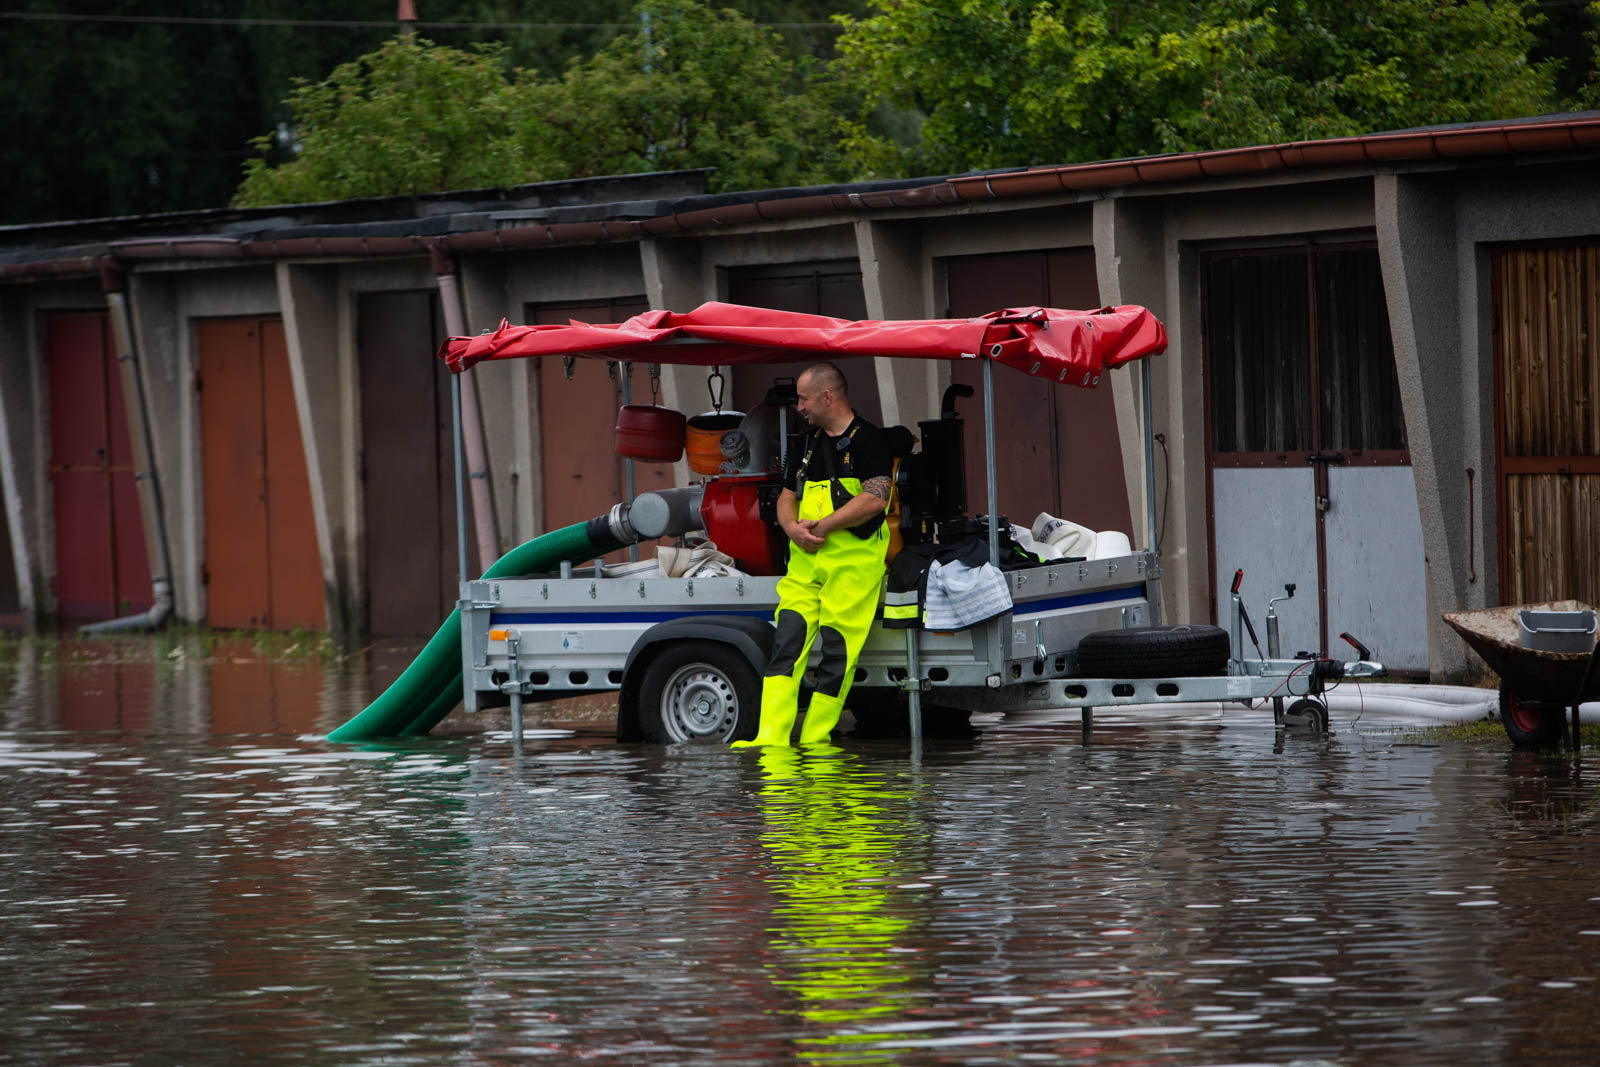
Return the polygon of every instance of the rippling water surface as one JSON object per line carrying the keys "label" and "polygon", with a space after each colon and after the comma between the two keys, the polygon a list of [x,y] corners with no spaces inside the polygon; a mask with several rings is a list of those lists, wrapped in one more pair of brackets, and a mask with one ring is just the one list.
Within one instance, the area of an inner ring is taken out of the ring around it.
{"label": "rippling water surface", "polygon": [[598,730],[536,732],[516,755],[503,732],[349,748],[317,740],[367,697],[366,680],[349,666],[153,654],[113,665],[64,654],[0,671],[8,696],[0,721],[0,1060],[23,1063],[300,1062],[935,1063],[1475,1063],[1592,1061],[1600,919],[1594,754],[1537,756],[1489,745],[1429,741],[1371,711],[1324,739],[1277,735],[1260,712],[1100,718],[1087,744],[1075,724],[987,725],[970,742],[854,743],[800,753],[617,745]]}

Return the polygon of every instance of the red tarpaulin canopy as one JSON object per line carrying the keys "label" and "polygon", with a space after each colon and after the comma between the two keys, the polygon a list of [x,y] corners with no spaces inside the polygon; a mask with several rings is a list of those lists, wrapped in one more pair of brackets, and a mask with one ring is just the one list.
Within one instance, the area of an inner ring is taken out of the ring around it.
{"label": "red tarpaulin canopy", "polygon": [[484,360],[565,355],[612,360],[709,366],[785,362],[806,354],[946,359],[989,358],[1028,375],[1093,388],[1104,370],[1166,349],[1164,325],[1148,309],[1133,305],[1090,311],[1031,308],[1007,309],[973,319],[854,321],[711,301],[686,314],[650,310],[619,324],[504,325],[489,335],[447,338],[438,353],[456,373]]}

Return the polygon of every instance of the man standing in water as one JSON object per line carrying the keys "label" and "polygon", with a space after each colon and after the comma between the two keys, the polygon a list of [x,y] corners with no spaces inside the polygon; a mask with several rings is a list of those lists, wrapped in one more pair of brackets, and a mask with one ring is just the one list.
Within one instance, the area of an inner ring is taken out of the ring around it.
{"label": "man standing in water", "polygon": [[791,542],[787,571],[776,587],[779,595],[773,651],[764,677],[758,735],[753,741],[734,742],[734,747],[789,744],[798,709],[799,691],[813,643],[820,642],[821,660],[816,672],[816,684],[800,734],[803,745],[827,741],[845,704],[862,646],[876,614],[884,578],[888,531],[884,523],[890,492],[893,456],[882,430],[857,416],[850,403],[844,374],[832,363],[815,363],[797,378],[797,410],[811,428],[786,458],[783,489],[777,503],[778,522]]}

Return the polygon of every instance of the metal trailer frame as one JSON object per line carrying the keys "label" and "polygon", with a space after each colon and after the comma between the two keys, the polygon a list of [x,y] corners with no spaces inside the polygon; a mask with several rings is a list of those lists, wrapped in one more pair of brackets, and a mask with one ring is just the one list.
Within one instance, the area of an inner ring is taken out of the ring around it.
{"label": "metal trailer frame", "polygon": [[[1232,594],[1229,667],[1223,675],[1132,679],[1077,678],[1077,641],[1092,631],[1160,624],[1160,551],[1156,513],[1151,373],[1147,358],[1139,361],[1144,481],[1145,547],[1124,557],[1081,562],[1058,562],[1006,573],[1014,610],[959,633],[873,630],[858,665],[854,688],[906,692],[912,741],[922,739],[923,701],[935,693],[939,704],[975,711],[1081,710],[1086,733],[1095,707],[1273,699],[1276,723],[1285,723],[1284,697],[1311,698],[1311,713],[1326,727],[1326,706],[1316,700],[1327,680],[1381,676],[1383,665],[1365,658],[1353,661],[1280,657],[1271,626],[1266,658],[1246,659],[1242,640],[1248,618],[1237,590]],[[602,576],[599,563],[582,576],[563,563],[560,578],[468,580],[465,552],[466,505],[459,383],[452,377],[456,437],[458,542],[462,547],[460,601],[464,705],[468,711],[510,703],[514,739],[521,741],[523,700],[620,691],[625,703],[636,690],[652,648],[669,641],[718,641],[738,651],[760,675],[768,651],[776,602],[776,577],[652,578]],[[992,359],[982,361],[987,516],[998,515]],[[998,558],[999,524],[989,521],[990,559]],[[619,710],[619,735],[625,732],[626,706]],[[1302,692],[1290,691],[1297,675],[1305,680]]]}

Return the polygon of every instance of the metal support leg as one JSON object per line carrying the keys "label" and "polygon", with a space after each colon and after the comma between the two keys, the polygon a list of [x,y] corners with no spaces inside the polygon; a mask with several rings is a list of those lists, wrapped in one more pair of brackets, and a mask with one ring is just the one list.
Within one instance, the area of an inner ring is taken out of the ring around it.
{"label": "metal support leg", "polygon": [[1087,744],[1091,739],[1093,724],[1093,707],[1085,707],[1081,709],[1081,719],[1082,739]]}
{"label": "metal support leg", "polygon": [[922,738],[921,684],[917,630],[907,630],[906,635],[909,680],[913,687],[908,690],[908,707],[911,739],[914,745],[919,745]]}
{"label": "metal support leg", "polygon": [[523,736],[523,698],[519,659],[520,645],[519,636],[516,631],[511,631],[507,642],[509,679],[505,687],[510,699],[511,729],[514,754],[521,756]]}

